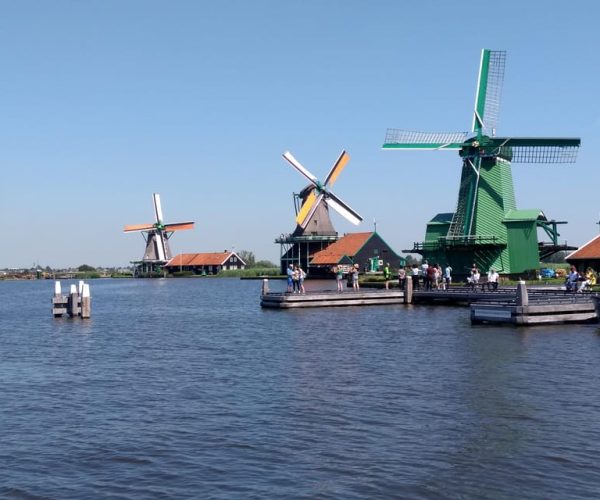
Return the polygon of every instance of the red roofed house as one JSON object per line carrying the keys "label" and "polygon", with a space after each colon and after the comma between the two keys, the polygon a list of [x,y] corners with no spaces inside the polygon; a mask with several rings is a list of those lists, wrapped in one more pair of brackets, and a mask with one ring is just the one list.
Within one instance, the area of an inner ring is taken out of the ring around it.
{"label": "red roofed house", "polygon": [[389,263],[392,268],[397,268],[404,265],[404,259],[399,256],[376,232],[364,232],[360,233],[349,233],[344,236],[324,249],[315,253],[310,261],[310,268],[328,269],[335,265],[343,265],[347,266],[358,263],[361,270],[377,270],[378,267]]}
{"label": "red roofed house", "polygon": [[207,253],[192,253],[180,254],[174,257],[167,262],[164,267],[169,273],[184,271],[190,271],[196,274],[216,274],[222,270],[245,269],[246,263],[234,252],[228,250],[223,252]]}
{"label": "red roofed house", "polygon": [[590,267],[596,271],[600,271],[600,234],[575,251],[568,255],[565,260],[570,264],[576,266],[579,271],[583,271]]}

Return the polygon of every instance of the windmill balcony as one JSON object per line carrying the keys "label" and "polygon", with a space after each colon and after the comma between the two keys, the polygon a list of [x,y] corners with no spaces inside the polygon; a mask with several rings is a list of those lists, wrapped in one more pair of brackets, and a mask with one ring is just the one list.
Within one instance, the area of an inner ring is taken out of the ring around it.
{"label": "windmill balcony", "polygon": [[281,244],[290,243],[309,242],[313,241],[318,242],[334,242],[339,239],[339,235],[307,235],[295,236],[291,234],[283,234],[275,239],[275,243]]}
{"label": "windmill balcony", "polygon": [[471,248],[474,246],[501,247],[505,247],[507,245],[500,238],[494,235],[478,235],[474,236],[441,237],[434,241],[416,242],[414,244],[413,250],[415,253],[419,253],[423,251],[433,251],[444,250],[450,248],[456,249],[465,248]]}

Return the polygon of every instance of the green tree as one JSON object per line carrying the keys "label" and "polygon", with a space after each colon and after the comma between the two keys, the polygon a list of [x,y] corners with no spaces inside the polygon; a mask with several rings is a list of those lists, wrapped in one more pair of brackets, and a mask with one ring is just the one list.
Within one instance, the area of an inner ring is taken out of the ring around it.
{"label": "green tree", "polygon": [[268,260],[260,260],[255,263],[255,267],[260,268],[277,268],[278,266],[272,262]]}
{"label": "green tree", "polygon": [[86,264],[82,264],[84,265],[81,265],[77,268],[79,272],[95,272],[96,270],[95,268]]}
{"label": "green tree", "polygon": [[252,251],[244,250],[242,250],[238,252],[237,253],[242,260],[246,263],[246,267],[249,268],[255,267],[256,264],[255,255]]}

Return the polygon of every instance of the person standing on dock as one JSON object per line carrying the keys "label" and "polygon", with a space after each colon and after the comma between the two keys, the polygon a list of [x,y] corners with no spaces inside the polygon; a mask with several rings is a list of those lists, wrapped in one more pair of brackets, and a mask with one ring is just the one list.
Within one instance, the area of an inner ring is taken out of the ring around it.
{"label": "person standing on dock", "polygon": [[430,288],[429,281],[429,276],[428,272],[429,266],[427,259],[426,261],[425,259],[421,265],[421,274],[423,278],[423,284],[426,291]]}
{"label": "person standing on dock", "polygon": [[304,280],[306,276],[306,272],[299,266],[297,267],[298,277],[298,289],[299,293],[303,294],[307,293],[305,291],[304,284]]}
{"label": "person standing on dock", "polygon": [[357,263],[353,265],[352,272],[352,279],[353,291],[359,291],[359,280],[358,282],[359,274],[359,266]]}
{"label": "person standing on dock", "polygon": [[413,290],[418,290],[419,288],[419,269],[416,263],[412,265],[411,278],[413,286]]}
{"label": "person standing on dock", "polygon": [[425,287],[426,290],[432,290],[433,287],[435,282],[435,277],[436,269],[434,265],[433,265],[426,267],[426,272],[424,277]]}
{"label": "person standing on dock", "polygon": [[389,281],[391,277],[391,273],[389,265],[387,262],[383,270],[383,273],[385,281],[385,288],[388,289],[389,289]]}
{"label": "person standing on dock", "polygon": [[291,264],[290,263],[287,269],[287,291],[288,293],[292,293],[293,289],[293,265]]}
{"label": "person standing on dock", "polygon": [[445,290],[449,289],[452,279],[451,274],[453,269],[452,268],[449,264],[447,264],[444,270],[443,287]]}
{"label": "person standing on dock", "polygon": [[337,286],[337,291],[341,293],[342,291],[343,293],[343,270],[342,266],[338,265],[339,266],[334,266],[333,271],[335,274]]}
{"label": "person standing on dock", "polygon": [[480,273],[478,269],[474,264],[471,270],[470,282],[471,288],[472,290],[476,290],[479,283],[480,277]]}
{"label": "person standing on dock", "polygon": [[300,290],[299,285],[299,279],[300,275],[299,270],[299,266],[295,265],[292,272],[293,292],[294,293],[299,293]]}
{"label": "person standing on dock", "polygon": [[398,271],[398,285],[400,290],[404,290],[405,289],[406,281],[406,275],[407,277],[406,270],[402,267],[400,267]]}

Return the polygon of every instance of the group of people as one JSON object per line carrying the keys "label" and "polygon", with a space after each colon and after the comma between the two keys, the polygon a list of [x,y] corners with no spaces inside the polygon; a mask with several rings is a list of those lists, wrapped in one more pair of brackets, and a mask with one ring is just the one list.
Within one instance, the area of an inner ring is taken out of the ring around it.
{"label": "group of people", "polygon": [[298,265],[289,264],[287,271],[287,293],[305,293],[304,280],[306,276],[306,272]]}
{"label": "group of people", "polygon": [[425,259],[420,266],[413,264],[407,271],[402,269],[399,272],[399,286],[404,287],[405,281],[407,277],[407,273],[410,273],[414,291],[420,289],[420,280],[422,277],[423,283],[424,290],[440,289],[444,290],[448,288],[452,281],[452,266],[446,265],[442,270],[442,266],[438,263],[430,265]]}
{"label": "group of people", "polygon": [[[407,279],[411,279],[414,291],[420,289],[420,282],[422,278],[424,290],[440,289],[447,290],[452,282],[452,268],[449,264],[442,268],[438,263],[431,265],[424,259],[421,265],[414,264],[410,266],[399,268],[397,276],[399,289],[405,289]],[[571,266],[565,281],[566,290],[572,292],[581,292],[597,283],[597,276],[592,268],[588,268],[585,273],[579,273],[575,266]],[[488,270],[485,282],[481,282],[481,274],[477,266],[473,264],[467,277],[467,285],[474,291],[480,284],[483,291],[486,285],[489,291],[497,291],[499,282],[499,274],[493,267]],[[298,265],[289,264],[287,271],[287,292],[292,293],[305,293],[304,282],[307,273]],[[343,292],[345,271],[343,266],[337,265],[330,270],[335,274],[338,292]],[[348,271],[352,284],[353,291],[359,291],[359,265],[354,263]],[[386,289],[388,288],[392,275],[389,262],[383,268]]]}
{"label": "group of people", "polygon": [[[344,270],[342,266],[338,265],[332,268],[332,272],[335,274],[337,286],[337,292],[343,292],[344,285],[343,284],[343,280]],[[352,281],[353,291],[359,291],[359,264],[354,264],[349,271]]]}
{"label": "group of people", "polygon": [[[490,268],[487,274],[487,281],[481,285],[483,291],[486,284],[489,291],[496,291],[498,288],[499,278],[499,274],[494,268]],[[471,268],[470,274],[467,278],[467,284],[472,290],[476,289],[480,282],[481,274],[477,266],[474,263]]]}
{"label": "group of people", "polygon": [[566,290],[569,292],[583,292],[588,288],[595,285],[597,281],[597,275],[591,267],[588,267],[585,273],[579,273],[574,265],[571,265],[570,270],[566,278],[565,283]]}

